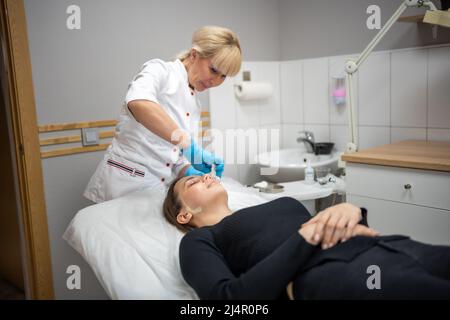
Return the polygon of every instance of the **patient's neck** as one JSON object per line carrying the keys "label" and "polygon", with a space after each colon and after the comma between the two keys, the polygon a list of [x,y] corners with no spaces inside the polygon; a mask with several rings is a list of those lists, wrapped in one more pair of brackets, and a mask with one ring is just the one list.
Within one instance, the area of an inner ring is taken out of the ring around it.
{"label": "patient's neck", "polygon": [[204,207],[200,213],[194,214],[191,222],[194,226],[198,228],[206,226],[211,226],[216,224],[220,222],[224,218],[232,214],[233,213],[229,207],[227,202],[218,201],[205,208]]}

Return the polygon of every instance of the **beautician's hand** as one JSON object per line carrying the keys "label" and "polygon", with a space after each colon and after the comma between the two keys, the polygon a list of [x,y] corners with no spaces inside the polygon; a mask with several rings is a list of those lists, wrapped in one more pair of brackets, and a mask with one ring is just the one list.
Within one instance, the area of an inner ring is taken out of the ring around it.
{"label": "beautician's hand", "polygon": [[314,237],[314,241],[322,243],[322,249],[327,249],[338,243],[339,241],[348,239],[351,233],[354,228],[362,218],[361,209],[349,203],[342,203],[328,208],[320,212],[306,223],[303,226],[311,224],[315,224]]}
{"label": "beautician's hand", "polygon": [[205,174],[206,173],[200,172],[202,171],[197,170],[191,165],[189,165],[189,166],[186,170],[184,174],[184,176],[190,176],[194,175],[201,176]]}
{"label": "beautician's hand", "polygon": [[224,168],[224,164],[222,159],[218,158],[218,162],[220,163],[216,164],[215,170],[216,174],[216,176],[221,177],[222,177],[223,172]]}
{"label": "beautician's hand", "polygon": [[224,163],[222,159],[207,151],[202,149],[193,139],[191,143],[187,148],[182,148],[182,154],[185,156],[195,169],[204,173],[210,173],[211,171],[212,164],[216,164],[216,175],[221,177],[223,170]]}

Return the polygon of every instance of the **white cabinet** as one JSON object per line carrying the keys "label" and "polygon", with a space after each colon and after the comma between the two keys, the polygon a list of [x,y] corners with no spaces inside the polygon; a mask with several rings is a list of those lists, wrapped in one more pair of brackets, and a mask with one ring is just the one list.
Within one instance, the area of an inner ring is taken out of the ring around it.
{"label": "white cabinet", "polygon": [[445,244],[450,245],[450,172],[424,170],[364,164],[347,162],[346,175],[347,201],[354,204],[368,209],[368,219],[369,225],[384,234],[402,234],[410,236],[413,240],[434,244]]}

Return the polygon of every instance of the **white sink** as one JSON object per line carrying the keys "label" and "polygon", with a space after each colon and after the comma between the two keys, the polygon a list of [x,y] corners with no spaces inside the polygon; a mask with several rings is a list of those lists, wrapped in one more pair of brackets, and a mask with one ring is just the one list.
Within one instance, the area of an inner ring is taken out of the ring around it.
{"label": "white sink", "polygon": [[325,166],[331,168],[331,173],[335,173],[337,169],[338,160],[342,152],[335,149],[328,155],[316,155],[313,153],[307,153],[304,147],[284,149],[258,154],[257,158],[257,164],[260,168],[260,173],[263,179],[269,181],[278,183],[291,181],[304,180],[304,170],[306,166],[306,161],[310,159],[311,165],[314,169]]}

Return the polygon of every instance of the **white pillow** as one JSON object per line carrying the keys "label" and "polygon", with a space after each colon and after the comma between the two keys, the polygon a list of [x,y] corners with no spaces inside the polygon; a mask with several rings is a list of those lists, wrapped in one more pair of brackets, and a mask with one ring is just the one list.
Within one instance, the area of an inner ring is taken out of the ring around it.
{"label": "white pillow", "polygon": [[[191,287],[186,284],[180,272],[178,249],[183,233],[167,222],[162,213],[162,205],[166,192],[146,189],[132,193],[116,199],[87,207],[79,211],[73,219],[62,237],[88,262],[110,298],[115,299],[199,299]],[[243,186],[236,181],[229,178],[224,178],[222,183],[228,192],[230,209],[234,211],[246,207],[263,203],[267,201],[255,192]]]}

